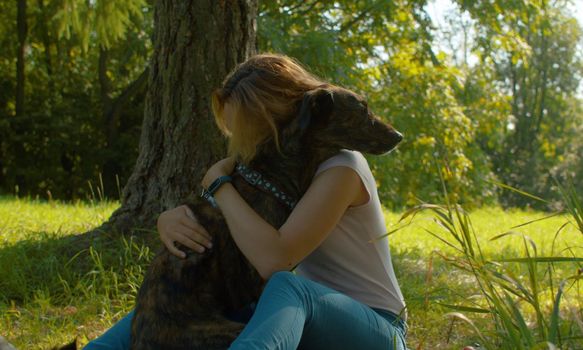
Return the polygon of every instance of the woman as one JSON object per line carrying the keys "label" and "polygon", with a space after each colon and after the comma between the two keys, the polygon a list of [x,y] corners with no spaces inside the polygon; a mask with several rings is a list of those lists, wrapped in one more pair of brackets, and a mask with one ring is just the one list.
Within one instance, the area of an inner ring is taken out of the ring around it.
{"label": "woman", "polygon": [[[310,186],[285,223],[279,228],[272,227],[249,206],[229,182],[222,183],[213,195],[227,222],[232,236],[238,247],[267,283],[250,319],[244,315],[232,315],[248,324],[230,348],[238,349],[405,349],[406,317],[404,301],[393,271],[387,239],[373,240],[387,231],[373,176],[364,157],[358,152],[344,150],[320,164]],[[216,179],[231,174],[236,159],[246,161],[252,158],[258,144],[270,137],[277,139],[278,128],[297,114],[297,106],[306,92],[325,84],[293,60],[283,55],[263,54],[254,56],[237,67],[226,79],[222,88],[213,94],[213,110],[218,126],[229,138],[229,157],[218,162],[208,170],[202,181],[203,187],[208,188]],[[196,220],[196,216],[184,205],[162,213],[157,221],[161,240],[171,252],[181,257],[186,255],[173,245],[178,242],[200,253],[212,246],[211,237]],[[110,348],[121,349],[128,347],[132,312],[102,336],[88,344],[86,349]],[[288,271],[296,265],[295,274]]]}

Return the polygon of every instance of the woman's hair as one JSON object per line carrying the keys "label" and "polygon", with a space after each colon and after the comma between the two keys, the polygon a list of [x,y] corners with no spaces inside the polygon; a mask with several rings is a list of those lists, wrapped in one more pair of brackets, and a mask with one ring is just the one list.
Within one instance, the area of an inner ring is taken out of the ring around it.
{"label": "woman's hair", "polygon": [[[229,154],[247,162],[254,157],[257,146],[269,137],[273,137],[276,146],[279,150],[278,129],[296,115],[297,108],[305,93],[326,83],[315,76],[294,59],[280,54],[256,54],[239,65],[226,77],[221,88],[214,91],[212,95],[212,108],[218,128],[229,137]],[[225,103],[229,103],[233,108],[234,114],[231,123],[231,129],[227,128],[224,112]]]}

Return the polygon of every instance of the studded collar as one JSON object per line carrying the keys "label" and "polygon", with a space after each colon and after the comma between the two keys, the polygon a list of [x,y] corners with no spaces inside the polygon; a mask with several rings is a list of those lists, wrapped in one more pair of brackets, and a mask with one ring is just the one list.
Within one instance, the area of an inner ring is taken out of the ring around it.
{"label": "studded collar", "polygon": [[240,174],[247,182],[253,186],[258,188],[270,194],[285,205],[291,209],[293,209],[297,203],[297,200],[296,200],[282,191],[274,184],[270,181],[262,176],[262,174],[254,170],[253,170],[242,164],[238,164],[235,169],[236,173]]}

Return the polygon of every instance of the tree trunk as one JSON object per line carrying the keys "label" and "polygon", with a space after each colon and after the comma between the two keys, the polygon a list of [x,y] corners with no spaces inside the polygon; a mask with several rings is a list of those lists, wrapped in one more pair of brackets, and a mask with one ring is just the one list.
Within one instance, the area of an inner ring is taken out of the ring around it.
{"label": "tree trunk", "polygon": [[225,142],[215,125],[210,105],[210,93],[220,85],[226,74],[255,51],[257,0],[159,0],[155,5],[154,50],[150,65],[144,117],[139,147],[140,151],[134,170],[122,192],[121,207],[117,209],[103,226],[90,232],[95,235],[102,230],[119,233],[129,233],[138,228],[153,229],[159,212],[173,207],[191,195],[198,187],[205,170],[215,161],[225,156]]}
{"label": "tree trunk", "polygon": [[28,32],[26,13],[27,9],[27,5],[26,0],[19,0],[17,6],[17,31],[19,44],[17,54],[17,82],[15,104],[15,113],[17,117],[21,117],[24,113],[24,106],[25,86],[24,88],[25,80],[25,57],[26,40]]}
{"label": "tree trunk", "polygon": [[51,92],[54,92],[54,88],[53,71],[50,46],[51,48],[51,41],[49,27],[47,17],[47,11],[44,5],[44,0],[38,0],[38,5],[40,14],[39,23],[40,28],[41,26],[42,40],[44,48],[45,61],[46,69],[49,80],[49,88]]}

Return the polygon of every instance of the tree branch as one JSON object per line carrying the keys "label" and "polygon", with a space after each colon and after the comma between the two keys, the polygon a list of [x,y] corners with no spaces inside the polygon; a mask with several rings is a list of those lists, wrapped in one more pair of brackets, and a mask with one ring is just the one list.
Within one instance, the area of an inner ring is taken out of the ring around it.
{"label": "tree branch", "polygon": [[122,109],[130,99],[146,87],[149,71],[148,66],[140,75],[125,88],[119,96],[112,101],[106,115],[108,133],[108,145],[110,145],[117,136],[117,125],[121,116]]}
{"label": "tree branch", "polygon": [[340,27],[339,32],[343,32],[347,30],[354,25],[360,21],[366,16],[375,8],[379,5],[379,2],[375,2],[374,4],[364,10],[351,20]]}
{"label": "tree branch", "polygon": [[108,50],[101,47],[100,48],[98,63],[98,77],[100,85],[100,91],[102,106],[104,112],[111,108],[111,100],[110,96],[111,88],[111,83],[107,75],[107,70]]}

